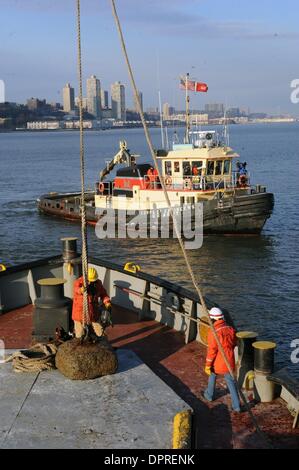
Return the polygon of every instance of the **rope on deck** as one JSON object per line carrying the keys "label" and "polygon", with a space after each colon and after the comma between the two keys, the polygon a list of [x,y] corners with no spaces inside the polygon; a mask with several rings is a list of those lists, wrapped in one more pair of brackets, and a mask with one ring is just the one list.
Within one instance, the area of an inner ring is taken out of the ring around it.
{"label": "rope on deck", "polygon": [[157,172],[168,208],[168,209],[173,221],[173,225],[187,269],[205,314],[207,316],[209,324],[214,336],[220,352],[232,378],[233,379],[245,406],[249,414],[257,432],[260,437],[265,443],[266,447],[273,447],[265,435],[260,428],[256,418],[253,414],[241,388],[235,379],[234,374],[224,350],[221,344],[214,326],[210,318],[208,309],[200,286],[197,280],[182,239],[180,230],[171,203],[166,185],[161,173],[158,163],[158,161],[143,112],[137,87],[133,72],[127,51],[126,45],[115,3],[115,0],[110,0],[113,14],[120,41],[123,54],[126,64],[138,111],[142,122],[146,140]]}
{"label": "rope on deck", "polygon": [[[84,138],[83,115],[83,96],[82,73],[82,64],[81,41],[81,17],[80,0],[77,0],[77,59],[78,73],[79,95],[79,111],[80,133],[80,163],[81,185],[81,225],[82,247],[82,264],[83,286],[83,326],[90,324],[90,320],[88,302],[88,294],[87,290],[88,284],[88,254],[87,231],[86,215],[85,194],[85,175]],[[88,336],[88,331],[86,327],[86,336]]]}
{"label": "rope on deck", "polygon": [[55,358],[57,351],[58,347],[54,344],[46,344],[38,343],[31,348],[13,353],[13,354],[4,361],[5,363],[12,362],[12,364],[14,371],[19,373],[24,372],[39,372],[47,370],[51,370],[55,369]]}

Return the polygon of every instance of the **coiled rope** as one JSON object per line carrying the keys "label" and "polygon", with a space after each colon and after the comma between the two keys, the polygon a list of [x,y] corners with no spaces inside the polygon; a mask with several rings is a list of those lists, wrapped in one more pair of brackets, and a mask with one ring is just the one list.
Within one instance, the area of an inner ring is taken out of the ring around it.
{"label": "coiled rope", "polygon": [[181,236],[181,232],[178,226],[177,221],[172,208],[167,189],[159,168],[158,162],[147,126],[141,105],[138,90],[128,55],[121,25],[119,19],[114,0],[110,0],[113,14],[115,21],[128,71],[137,106],[141,119],[147,143],[159,177],[169,211],[172,218],[175,231],[192,283],[198,295],[202,307],[208,319],[210,327],[217,343],[219,350],[230,374],[233,379],[246,408],[251,417],[253,423],[261,439],[263,439],[268,448],[271,446],[266,437],[260,428],[256,419],[251,410],[246,398],[243,393],[241,388],[235,379],[234,374],[224,350],[221,344],[214,326],[210,318],[208,309],[200,287],[197,281]]}
{"label": "coiled rope", "polygon": [[26,350],[19,351],[14,353],[4,361],[5,363],[12,362],[13,369],[18,373],[25,372],[38,372],[55,369],[55,358],[57,351],[58,347],[54,344],[45,344],[39,343]]}

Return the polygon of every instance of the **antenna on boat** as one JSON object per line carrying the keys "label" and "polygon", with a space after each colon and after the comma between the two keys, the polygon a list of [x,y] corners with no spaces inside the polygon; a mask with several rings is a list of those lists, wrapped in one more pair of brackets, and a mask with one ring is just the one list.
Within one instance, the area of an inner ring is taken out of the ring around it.
{"label": "antenna on boat", "polygon": [[157,73],[158,93],[159,105],[160,121],[161,139],[161,143],[163,150],[165,144],[164,137],[163,120],[162,105],[161,96],[160,73],[160,64],[158,50],[157,52]]}
{"label": "antenna on boat", "polygon": [[168,130],[167,125],[165,129],[166,145],[166,150],[169,150],[169,143]]}
{"label": "antenna on boat", "polygon": [[190,143],[189,137],[190,127],[190,97],[188,91],[189,73],[187,73],[186,76],[185,80],[186,94],[186,126],[185,143],[188,144]]}
{"label": "antenna on boat", "polygon": [[162,147],[164,150],[164,144],[165,146],[164,140],[164,136],[163,119],[162,107],[161,100],[161,94],[160,89],[158,93],[159,97],[159,104],[160,120],[161,138]]}
{"label": "antenna on boat", "polygon": [[230,141],[229,131],[229,127],[227,119],[227,105],[225,106],[224,119],[224,143],[226,147],[229,147]]}

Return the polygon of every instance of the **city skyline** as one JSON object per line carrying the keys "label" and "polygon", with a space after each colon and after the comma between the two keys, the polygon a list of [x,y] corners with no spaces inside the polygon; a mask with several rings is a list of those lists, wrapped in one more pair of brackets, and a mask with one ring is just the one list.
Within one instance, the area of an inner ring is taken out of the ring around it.
{"label": "city skyline", "polygon": [[[299,13],[299,4],[294,0],[286,0],[282,6],[269,0],[253,1],[249,4],[229,0],[225,3],[215,0],[211,3],[204,0],[187,0],[183,3],[176,0],[162,4],[156,0],[148,2],[138,2],[138,10],[136,0],[127,0],[127,8],[121,1],[117,3],[138,87],[143,92],[144,108],[158,107],[158,91],[161,90],[162,101],[170,103],[177,109],[183,108],[184,95],[179,89],[179,76],[188,71],[194,78],[207,82],[210,87],[206,97],[201,94],[192,96],[193,107],[203,109],[206,103],[220,102],[235,107],[249,107],[256,112],[264,111],[270,114],[288,113],[298,115],[299,107],[290,102],[291,83],[299,74],[296,58],[299,35],[299,29],[296,19]],[[5,81],[7,101],[24,103],[29,96],[47,97],[49,101],[62,102],[62,83],[70,82],[77,89],[75,12],[73,0],[61,2],[54,0],[29,0],[22,2],[15,0],[1,0],[2,25],[0,39],[2,56],[0,78]],[[108,90],[110,84],[118,80],[126,87],[129,108],[134,108],[134,102],[108,1],[86,0],[82,5],[82,31],[83,71],[86,78],[94,74],[100,78],[103,89]],[[55,22],[55,36],[52,28]]]}

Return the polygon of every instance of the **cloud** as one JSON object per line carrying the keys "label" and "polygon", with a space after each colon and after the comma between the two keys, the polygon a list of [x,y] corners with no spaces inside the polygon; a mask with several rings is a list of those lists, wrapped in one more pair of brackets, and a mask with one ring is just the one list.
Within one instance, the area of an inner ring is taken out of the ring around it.
{"label": "cloud", "polygon": [[[140,3],[135,0],[127,0],[132,7],[135,3],[139,3],[139,8],[128,8],[122,12],[120,9],[120,16],[126,21],[153,31],[157,32],[162,35],[203,37],[211,39],[230,38],[235,38],[247,40],[265,40],[270,39],[291,40],[295,40],[299,38],[299,31],[285,31],[269,30],[270,26],[260,22],[234,21],[221,21],[211,20],[199,14],[199,8],[190,8],[191,3],[198,4],[202,2],[194,1],[184,2],[182,8],[182,2],[173,0],[169,6],[155,0],[144,3],[140,9]],[[157,8],[152,7],[157,3]],[[186,9],[186,4],[190,5]]]}
{"label": "cloud", "polygon": [[[200,0],[116,0],[116,6],[124,29],[128,29],[127,23],[132,24],[139,29],[142,28],[157,33],[162,36],[177,36],[182,35],[196,38],[200,37],[209,39],[234,38],[249,40],[297,40],[299,36],[299,31],[285,31],[269,30],[270,26],[259,22],[233,21],[222,21],[212,20],[200,15],[200,6],[206,1]],[[14,10],[26,11],[35,13],[58,14],[62,12],[75,12],[76,4],[74,0],[1,0],[1,6]],[[99,15],[99,21],[109,20],[109,24],[113,23],[112,18],[110,0],[81,0],[81,16],[94,16]]]}

